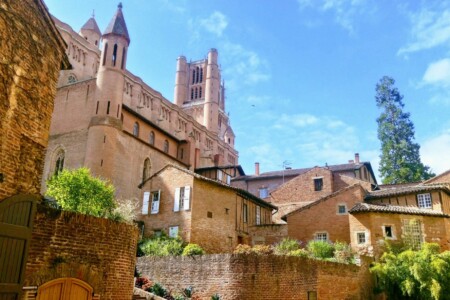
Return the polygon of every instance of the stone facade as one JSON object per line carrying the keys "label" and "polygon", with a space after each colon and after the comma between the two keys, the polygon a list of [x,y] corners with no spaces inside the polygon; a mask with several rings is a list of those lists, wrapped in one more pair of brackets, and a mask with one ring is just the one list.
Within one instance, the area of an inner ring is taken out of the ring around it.
{"label": "stone facade", "polygon": [[138,258],[137,268],[143,275],[148,276],[154,281],[159,282],[174,292],[193,285],[195,299],[210,299],[213,294],[218,293],[223,300],[239,299],[254,300],[265,299],[269,300],[288,299],[304,300],[311,299],[372,299],[372,277],[368,270],[368,264],[364,259],[362,267],[312,260],[304,258],[269,255],[262,256],[231,255],[209,255],[190,257],[167,257],[163,258],[149,257]]}
{"label": "stone facade", "polygon": [[[94,293],[100,296],[100,299],[130,299],[133,292],[133,283],[136,248],[138,236],[138,230],[135,226],[71,212],[62,212],[42,206],[38,206],[38,212],[35,217],[34,226],[25,274],[25,286],[38,286],[56,278],[72,277],[82,280],[94,288]],[[24,297],[32,298],[36,291],[31,289]]]}
{"label": "stone facade", "polygon": [[69,64],[64,52],[65,45],[42,1],[13,1],[5,0],[0,5],[0,51],[1,55],[0,70],[0,137],[0,201],[16,194],[39,194],[45,151],[48,140],[48,134],[56,89],[58,74],[61,67],[68,68]]}
{"label": "stone facade", "polygon": [[157,232],[162,231],[170,235],[172,231],[177,234],[186,242],[199,244],[209,253],[221,253],[233,251],[238,243],[251,244],[255,225],[265,225],[272,224],[272,210],[277,208],[245,191],[234,188],[220,182],[207,178],[173,165],[169,165],[156,173],[142,185],[142,206],[140,218],[144,223],[144,235],[149,236]]}
{"label": "stone facade", "polygon": [[[45,191],[45,181],[54,174],[59,161],[63,158],[63,167],[71,169],[86,166],[96,175],[109,179],[116,186],[118,198],[130,199],[139,197],[140,192],[137,187],[144,180],[168,163],[191,169],[221,165],[234,165],[238,163],[238,154],[234,147],[234,135],[225,112],[225,97],[218,66],[218,52],[213,48],[208,54],[208,58],[192,64],[178,60],[175,99],[172,103],[138,77],[126,69],[127,55],[130,41],[121,4],[105,31],[101,34],[94,18],[89,19],[78,34],[68,25],[55,18],[55,22],[68,46],[65,50],[74,69],[60,73],[51,127],[49,145],[45,160],[42,190]],[[197,89],[197,94],[191,99],[190,89]]]}

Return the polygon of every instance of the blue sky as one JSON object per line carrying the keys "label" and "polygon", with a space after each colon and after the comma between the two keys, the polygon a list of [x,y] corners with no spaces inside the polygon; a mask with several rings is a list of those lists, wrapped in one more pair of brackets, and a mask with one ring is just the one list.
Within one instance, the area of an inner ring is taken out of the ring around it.
{"label": "blue sky", "polygon": [[[420,143],[422,161],[438,174],[450,168],[450,1],[326,0],[216,0],[124,0],[123,11],[131,40],[128,57],[127,68],[172,101],[177,57],[182,54],[193,61],[204,58],[210,48],[217,48],[227,95],[226,104],[236,136],[236,147],[240,154],[240,163],[248,175],[253,173],[255,160],[261,163],[261,172],[281,169],[284,161],[289,161],[293,168],[311,167],[317,165],[346,163],[358,151],[363,161],[370,161],[377,174],[380,150],[376,119],[380,113],[375,104],[375,85],[383,75],[388,75],[396,79],[396,86],[404,96],[405,111],[410,112],[415,128],[416,142]],[[78,31],[94,10],[99,27],[103,31],[117,8],[117,3],[109,0],[94,1],[82,0],[73,1],[45,0],[51,13]]]}

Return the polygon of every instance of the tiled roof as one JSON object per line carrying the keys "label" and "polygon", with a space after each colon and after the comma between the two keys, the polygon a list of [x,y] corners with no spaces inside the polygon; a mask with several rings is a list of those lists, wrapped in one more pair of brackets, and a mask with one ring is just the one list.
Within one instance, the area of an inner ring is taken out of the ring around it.
{"label": "tiled roof", "polygon": [[138,188],[142,188],[144,184],[162,172],[169,167],[172,167],[192,176],[200,180],[208,182],[234,191],[238,194],[247,199],[249,199],[266,207],[269,207],[273,209],[277,209],[277,206],[265,201],[258,197],[245,190],[230,186],[219,181],[208,178],[173,164],[168,164],[162,168],[140,184],[139,184]]}
{"label": "tiled roof", "polygon": [[432,182],[442,177],[446,176],[450,174],[450,169],[436,176],[425,181],[424,183],[427,183]]}
{"label": "tiled roof", "polygon": [[359,203],[349,210],[349,213],[353,214],[358,213],[376,212],[383,213],[405,214],[416,215],[435,216],[442,217],[450,217],[450,216],[441,212],[429,209],[422,209],[414,207],[401,206],[397,206],[385,204],[375,204],[363,203]]}
{"label": "tiled roof", "polygon": [[128,33],[127,28],[122,11],[122,5],[120,2],[116,13],[111,20],[105,31],[103,35],[112,34],[118,35],[124,37],[127,41],[129,44],[130,40],[129,35]]}
{"label": "tiled roof", "polygon": [[431,191],[438,190],[444,190],[448,194],[450,194],[450,184],[440,183],[437,184],[420,184],[412,186],[406,186],[402,185],[395,187],[382,189],[380,190],[372,191],[366,195],[365,200],[369,200],[383,198],[391,196],[395,196],[409,194],[414,193]]}
{"label": "tiled roof", "polygon": [[101,32],[94,18],[92,16],[82,27],[81,29],[84,30],[91,30],[95,32],[99,35],[101,35]]}

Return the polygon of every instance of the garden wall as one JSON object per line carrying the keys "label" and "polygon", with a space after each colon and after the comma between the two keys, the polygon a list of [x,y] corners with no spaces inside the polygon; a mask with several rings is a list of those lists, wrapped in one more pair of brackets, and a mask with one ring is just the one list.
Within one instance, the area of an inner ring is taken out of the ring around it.
{"label": "garden wall", "polygon": [[[39,205],[35,220],[25,273],[25,286],[38,286],[56,278],[73,277],[85,281],[94,288],[94,293],[100,296],[100,300],[109,299],[131,299],[133,292],[135,258],[138,235],[138,230],[135,226],[95,217],[69,212],[63,212]],[[33,299],[29,295],[28,299]]]}
{"label": "garden wall", "polygon": [[220,254],[188,257],[144,257],[138,258],[137,267],[143,276],[148,276],[155,282],[159,282],[174,292],[193,285],[195,294],[200,299],[210,299],[211,295],[218,293],[222,300],[237,299],[255,300],[268,299],[276,300],[281,299],[308,299],[308,291],[310,295],[316,293],[318,299],[371,299],[372,287],[372,278],[368,270],[368,262],[364,260],[362,266],[348,265],[297,257],[269,255],[267,256]]}

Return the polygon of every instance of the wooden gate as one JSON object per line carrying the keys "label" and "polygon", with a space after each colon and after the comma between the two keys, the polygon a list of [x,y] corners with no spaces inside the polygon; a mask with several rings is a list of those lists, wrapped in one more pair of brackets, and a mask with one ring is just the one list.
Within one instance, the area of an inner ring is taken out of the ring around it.
{"label": "wooden gate", "polygon": [[75,278],[59,278],[46,283],[40,286],[38,290],[37,296],[37,300],[92,300],[93,289],[90,285],[85,282]]}
{"label": "wooden gate", "polygon": [[17,195],[0,201],[0,300],[14,300],[18,299],[22,288],[28,250],[32,232],[34,218],[36,210],[36,205],[39,199],[36,195]]}

